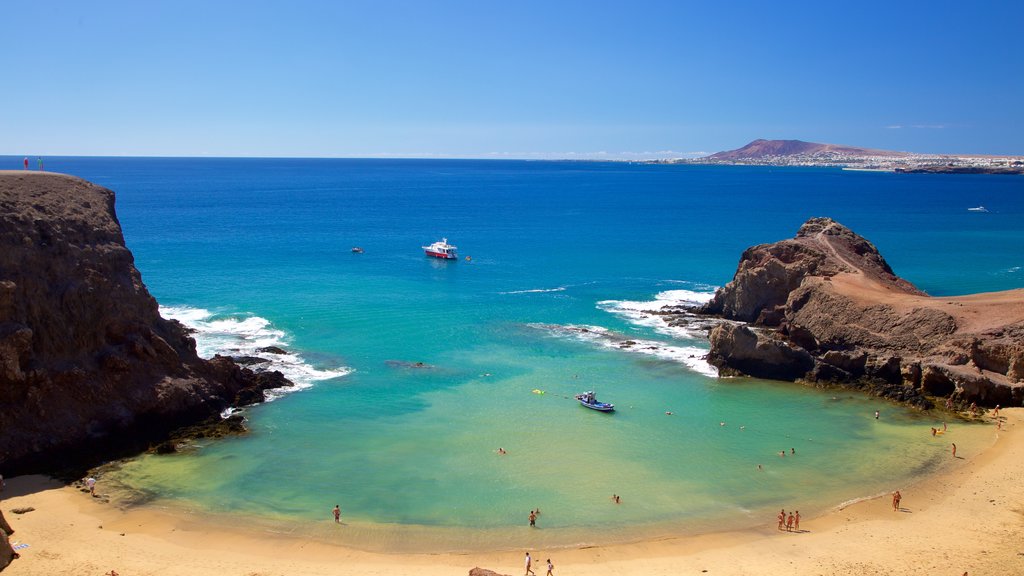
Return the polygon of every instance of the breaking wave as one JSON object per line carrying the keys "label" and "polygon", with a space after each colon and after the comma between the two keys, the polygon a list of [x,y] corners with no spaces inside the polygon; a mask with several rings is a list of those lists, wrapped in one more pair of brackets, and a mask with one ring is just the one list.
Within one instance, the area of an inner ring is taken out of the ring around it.
{"label": "breaking wave", "polygon": [[669,314],[674,318],[683,313],[684,308],[700,305],[710,301],[715,293],[680,289],[660,292],[650,301],[607,300],[598,302],[597,307],[622,318],[634,324],[650,328],[659,333],[673,337],[692,338],[704,338],[704,324],[697,322],[693,325],[670,325],[666,320]]}
{"label": "breaking wave", "polygon": [[238,359],[239,363],[257,372],[277,370],[294,383],[294,387],[266,390],[266,400],[271,401],[288,393],[309,388],[316,382],[345,376],[353,371],[345,366],[328,369],[318,369],[308,363],[300,354],[288,351],[287,334],[283,331],[273,327],[270,321],[262,317],[242,314],[216,314],[208,310],[181,306],[160,306],[160,313],[165,318],[177,320],[193,332],[198,355],[203,358],[210,358],[217,354]]}
{"label": "breaking wave", "polygon": [[545,331],[554,336],[574,339],[579,341],[599,345],[606,348],[647,355],[683,364],[692,370],[709,377],[718,377],[718,369],[706,361],[707,350],[694,346],[676,346],[657,341],[631,338],[599,326],[585,325],[558,325],[534,323],[527,326]]}

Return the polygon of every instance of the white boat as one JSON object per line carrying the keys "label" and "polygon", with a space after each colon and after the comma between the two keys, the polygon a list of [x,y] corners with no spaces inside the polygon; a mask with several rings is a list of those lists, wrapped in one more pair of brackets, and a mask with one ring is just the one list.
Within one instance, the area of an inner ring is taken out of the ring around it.
{"label": "white boat", "polygon": [[427,246],[422,247],[427,256],[448,260],[458,260],[457,247],[453,245],[448,244],[447,238],[442,238],[440,242],[435,242]]}
{"label": "white boat", "polygon": [[971,207],[967,209],[968,211],[975,212],[990,212],[983,206],[978,206],[976,207]]}

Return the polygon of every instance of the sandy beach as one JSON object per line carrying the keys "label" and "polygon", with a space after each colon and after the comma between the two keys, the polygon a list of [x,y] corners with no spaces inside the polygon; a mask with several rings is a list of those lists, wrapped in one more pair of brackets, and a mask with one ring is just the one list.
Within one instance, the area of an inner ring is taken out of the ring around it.
{"label": "sandy beach", "polygon": [[[730,575],[775,573],[828,575],[1005,574],[1024,573],[1024,508],[1024,438],[1020,437],[1024,409],[1002,409],[1002,430],[997,430],[991,415],[993,444],[981,454],[958,454],[954,465],[938,475],[909,486],[892,486],[903,494],[900,512],[894,511],[889,495],[865,500],[816,518],[803,518],[799,533],[778,532],[773,518],[747,530],[580,549],[531,550],[537,572],[544,574],[547,557],[555,563],[554,574],[618,575],[623,574],[711,574]],[[522,574],[525,551],[458,554],[391,554],[373,553],[281,535],[239,530],[227,531],[158,509],[140,507],[124,510],[42,476],[9,478],[1,508],[16,531],[11,540],[28,545],[4,574],[99,576],[114,570],[121,576],[154,575],[222,576],[423,574],[428,576],[466,574],[475,566],[506,574]],[[32,513],[13,514],[13,508],[33,507]]]}

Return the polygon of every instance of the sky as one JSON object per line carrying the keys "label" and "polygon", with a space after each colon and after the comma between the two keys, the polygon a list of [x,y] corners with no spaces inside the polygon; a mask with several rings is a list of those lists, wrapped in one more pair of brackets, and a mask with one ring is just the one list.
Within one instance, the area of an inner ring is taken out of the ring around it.
{"label": "sky", "polygon": [[0,155],[547,158],[628,159],[695,156],[737,148],[756,138],[791,139],[927,153],[1024,154],[1024,12],[1015,1],[837,2],[466,0],[377,1],[59,1],[19,2],[0,0]]}

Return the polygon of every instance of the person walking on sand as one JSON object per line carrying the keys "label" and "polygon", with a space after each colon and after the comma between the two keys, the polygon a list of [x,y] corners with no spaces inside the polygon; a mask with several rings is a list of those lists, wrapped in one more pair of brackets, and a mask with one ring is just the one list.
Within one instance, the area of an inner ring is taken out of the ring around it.
{"label": "person walking on sand", "polygon": [[957,448],[955,443],[951,443],[952,449],[952,455],[955,459],[956,455]]}
{"label": "person walking on sand", "polygon": [[550,559],[546,560],[547,565],[547,569],[546,576],[553,576],[553,568],[554,568],[553,564]]}
{"label": "person walking on sand", "polygon": [[332,511],[334,518],[335,522],[340,524],[340,506],[336,504]]}
{"label": "person walking on sand", "polygon": [[96,479],[93,477],[88,477],[86,480],[86,485],[91,495],[95,497],[95,489]]}
{"label": "person walking on sand", "polygon": [[893,511],[900,511],[901,494],[898,490],[893,493],[892,498]]}
{"label": "person walking on sand", "polygon": [[536,576],[536,573],[532,569],[532,559],[529,552],[526,552],[525,559],[525,567],[526,571],[524,576],[528,576],[532,574]]}
{"label": "person walking on sand", "polygon": [[535,511],[531,510],[529,516],[529,525],[532,527],[536,527],[536,523],[537,515]]}

